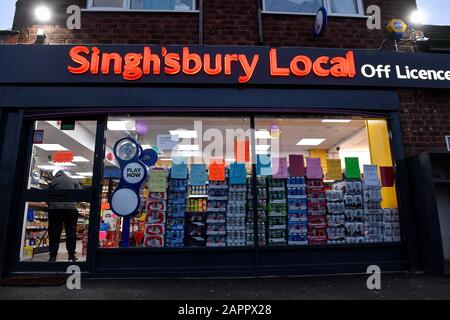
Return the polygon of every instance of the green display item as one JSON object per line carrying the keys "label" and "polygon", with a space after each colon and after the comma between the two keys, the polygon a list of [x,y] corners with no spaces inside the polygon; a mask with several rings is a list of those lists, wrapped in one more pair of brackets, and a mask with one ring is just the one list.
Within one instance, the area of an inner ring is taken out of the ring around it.
{"label": "green display item", "polygon": [[349,179],[360,179],[361,177],[359,162],[359,159],[356,157],[347,157],[345,158],[346,178]]}

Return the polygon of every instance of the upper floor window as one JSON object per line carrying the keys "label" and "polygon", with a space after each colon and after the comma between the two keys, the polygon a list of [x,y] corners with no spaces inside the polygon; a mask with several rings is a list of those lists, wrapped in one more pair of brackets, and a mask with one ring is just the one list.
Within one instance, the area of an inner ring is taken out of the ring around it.
{"label": "upper floor window", "polygon": [[141,10],[164,11],[195,11],[195,0],[88,0],[88,8],[95,10]]}
{"label": "upper floor window", "polygon": [[315,14],[323,5],[327,10],[330,15],[363,15],[364,11],[363,7],[362,0],[263,0],[264,11],[269,12],[288,13],[311,14]]}

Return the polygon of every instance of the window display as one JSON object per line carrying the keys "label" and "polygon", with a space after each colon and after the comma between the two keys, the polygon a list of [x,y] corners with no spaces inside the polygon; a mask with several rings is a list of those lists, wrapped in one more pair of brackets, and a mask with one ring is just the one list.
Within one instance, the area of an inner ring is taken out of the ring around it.
{"label": "window display", "polygon": [[[269,170],[263,164],[258,162],[258,181],[265,181],[267,189],[267,203],[258,202],[265,210],[266,216],[258,215],[260,224],[264,225],[267,235],[267,245],[323,245],[401,242],[398,209],[390,207],[396,204],[396,192],[391,178],[389,183],[383,183],[383,165],[392,161],[386,124],[384,120],[367,120],[359,118],[333,118],[329,119],[308,117],[303,119],[288,118],[284,119],[256,118],[256,149],[258,154],[268,158]],[[284,171],[290,172],[285,178]],[[381,129],[384,123],[385,132]],[[284,163],[288,163],[286,171]],[[285,217],[287,207],[287,222]],[[395,170],[390,166],[390,171]]]}
{"label": "window display", "polygon": [[[236,117],[143,117],[119,116],[108,118],[101,190],[100,219],[98,234],[100,248],[208,248],[271,246],[355,245],[369,243],[400,242],[401,237],[394,176],[395,170],[392,159],[386,121],[382,119],[366,119],[358,117],[339,117],[255,118],[255,129],[250,128],[251,119]],[[91,190],[95,144],[96,122],[36,121],[29,188],[48,188],[47,184],[53,185],[57,169],[85,190]],[[139,150],[147,177],[136,187],[142,200],[142,206],[129,217],[119,216],[111,205],[111,195],[121,186],[119,182],[126,169],[116,158],[116,154],[124,157]],[[22,259],[29,261],[45,261],[41,254],[49,251],[49,207],[46,203],[27,202],[23,236]],[[81,260],[85,259],[88,228],[89,204],[75,202],[78,212],[76,227],[76,252]],[[133,148],[118,144],[118,153],[113,152],[116,142],[128,137],[137,143]],[[155,163],[146,158],[151,154],[158,158]],[[68,242],[63,233],[60,242]],[[252,177],[253,168],[257,176]]]}
{"label": "window display", "polygon": [[[100,248],[127,247],[230,247],[253,245],[253,241],[248,241],[247,230],[254,230],[248,225],[253,222],[247,219],[247,181],[251,166],[249,136],[249,120],[240,118],[143,117],[136,118],[119,117],[108,119],[107,145],[112,146],[119,140],[125,137],[130,137],[136,140],[144,150],[151,149],[158,153],[158,162],[149,168],[149,174],[143,189],[146,204],[130,222],[130,234],[128,243],[123,238],[126,233],[124,219],[109,211],[109,199],[114,188],[103,194],[102,226],[104,231],[101,235]],[[121,172],[113,154],[106,154],[104,180],[118,180]],[[142,242],[137,240],[142,238],[135,236],[143,234]]]}

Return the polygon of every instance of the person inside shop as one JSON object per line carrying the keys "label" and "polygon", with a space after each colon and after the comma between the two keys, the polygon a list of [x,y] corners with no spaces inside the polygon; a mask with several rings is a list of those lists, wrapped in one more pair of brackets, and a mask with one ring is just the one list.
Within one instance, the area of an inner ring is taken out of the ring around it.
{"label": "person inside shop", "polygon": [[[63,225],[66,236],[66,248],[68,252],[68,260],[74,262],[78,260],[75,254],[77,237],[76,231],[79,213],[77,209],[77,202],[48,202],[49,221],[48,225],[49,239],[50,262],[55,262],[57,258]],[[54,179],[48,184],[48,189],[59,190],[70,190],[81,189],[78,181],[70,177],[61,170],[58,169],[53,172]]]}

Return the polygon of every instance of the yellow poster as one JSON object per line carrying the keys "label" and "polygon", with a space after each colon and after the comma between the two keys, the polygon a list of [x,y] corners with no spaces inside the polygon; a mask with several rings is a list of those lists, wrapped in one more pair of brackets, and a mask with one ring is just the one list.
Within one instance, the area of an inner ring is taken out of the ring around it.
{"label": "yellow poster", "polygon": [[342,173],[341,160],[339,159],[328,159],[326,160],[327,164],[327,169],[328,171],[327,175],[329,180],[342,180]]}
{"label": "yellow poster", "polygon": [[149,191],[152,192],[166,192],[167,186],[166,171],[164,170],[152,170],[150,173],[150,182]]}

